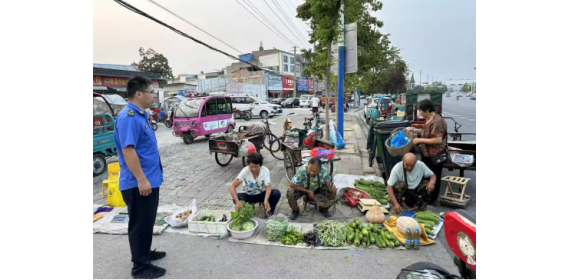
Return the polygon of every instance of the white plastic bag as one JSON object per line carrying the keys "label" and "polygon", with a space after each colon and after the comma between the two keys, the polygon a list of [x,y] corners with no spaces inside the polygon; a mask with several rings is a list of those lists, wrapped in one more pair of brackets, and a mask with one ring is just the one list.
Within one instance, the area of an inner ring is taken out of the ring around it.
{"label": "white plastic bag", "polygon": [[[188,227],[188,221],[195,217],[198,212],[195,199],[193,199],[190,205],[191,206],[187,206],[180,210],[173,213],[164,220],[171,226],[171,227],[176,228]],[[175,217],[177,216],[177,215],[185,212],[186,211],[191,211],[191,213],[187,218],[183,220]]]}
{"label": "white plastic bag", "polygon": [[[241,157],[246,157],[250,154],[250,150],[251,150],[250,146],[253,146],[253,144],[247,140],[244,140],[240,146],[238,152],[238,156]],[[255,148],[254,149],[255,151]]]}

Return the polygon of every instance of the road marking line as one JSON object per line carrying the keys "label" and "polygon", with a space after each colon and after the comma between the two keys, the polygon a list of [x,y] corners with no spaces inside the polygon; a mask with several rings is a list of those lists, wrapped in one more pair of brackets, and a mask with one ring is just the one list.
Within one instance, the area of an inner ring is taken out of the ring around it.
{"label": "road marking line", "polygon": [[477,120],[473,119],[466,119],[469,121],[474,121],[475,122]]}
{"label": "road marking line", "polygon": [[461,116],[458,118],[466,119],[466,117]]}

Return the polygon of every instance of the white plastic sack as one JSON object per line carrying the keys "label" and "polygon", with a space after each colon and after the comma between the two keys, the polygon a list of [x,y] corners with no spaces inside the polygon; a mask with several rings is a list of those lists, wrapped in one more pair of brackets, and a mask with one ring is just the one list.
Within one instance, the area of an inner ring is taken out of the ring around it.
{"label": "white plastic sack", "polygon": [[[241,157],[247,157],[249,154],[250,149],[249,146],[254,146],[253,144],[247,140],[246,140],[244,141],[243,141],[239,148],[238,152],[238,156]],[[255,151],[255,147],[253,149],[253,151]]]}
{"label": "white plastic sack", "polygon": [[[195,217],[198,212],[195,199],[193,199],[190,205],[183,208],[183,209],[176,211],[171,215],[166,218],[165,219],[165,220],[171,227],[176,228],[188,227],[188,221]],[[189,210],[193,212],[185,219],[184,220],[176,218],[177,215],[186,211]]]}

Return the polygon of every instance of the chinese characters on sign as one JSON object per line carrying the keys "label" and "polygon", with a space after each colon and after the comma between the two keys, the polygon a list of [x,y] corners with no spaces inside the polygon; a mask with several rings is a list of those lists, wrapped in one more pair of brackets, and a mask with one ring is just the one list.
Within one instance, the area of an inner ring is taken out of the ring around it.
{"label": "chinese characters on sign", "polygon": [[294,77],[292,76],[287,75],[283,75],[283,86],[284,90],[293,90],[294,86]]}
{"label": "chinese characters on sign", "polygon": [[[119,87],[126,87],[129,78],[121,77],[94,76],[96,75],[93,76],[93,85],[96,86],[100,86]],[[155,88],[159,88],[159,84],[158,80],[152,80],[154,89]]]}

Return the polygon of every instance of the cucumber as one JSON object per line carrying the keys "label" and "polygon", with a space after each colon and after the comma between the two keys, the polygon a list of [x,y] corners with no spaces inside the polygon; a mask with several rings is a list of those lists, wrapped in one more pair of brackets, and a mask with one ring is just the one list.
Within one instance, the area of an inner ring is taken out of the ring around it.
{"label": "cucumber", "polygon": [[435,225],[436,224],[439,223],[439,218],[432,215],[424,212],[419,212],[421,213],[416,213],[416,219],[418,219],[428,221],[433,221]]}
{"label": "cucumber", "polygon": [[371,243],[375,243],[376,242],[375,233],[372,233],[370,237],[370,239]]}
{"label": "cucumber", "polygon": [[427,234],[434,235],[433,231],[432,230],[428,228],[424,228]]}

